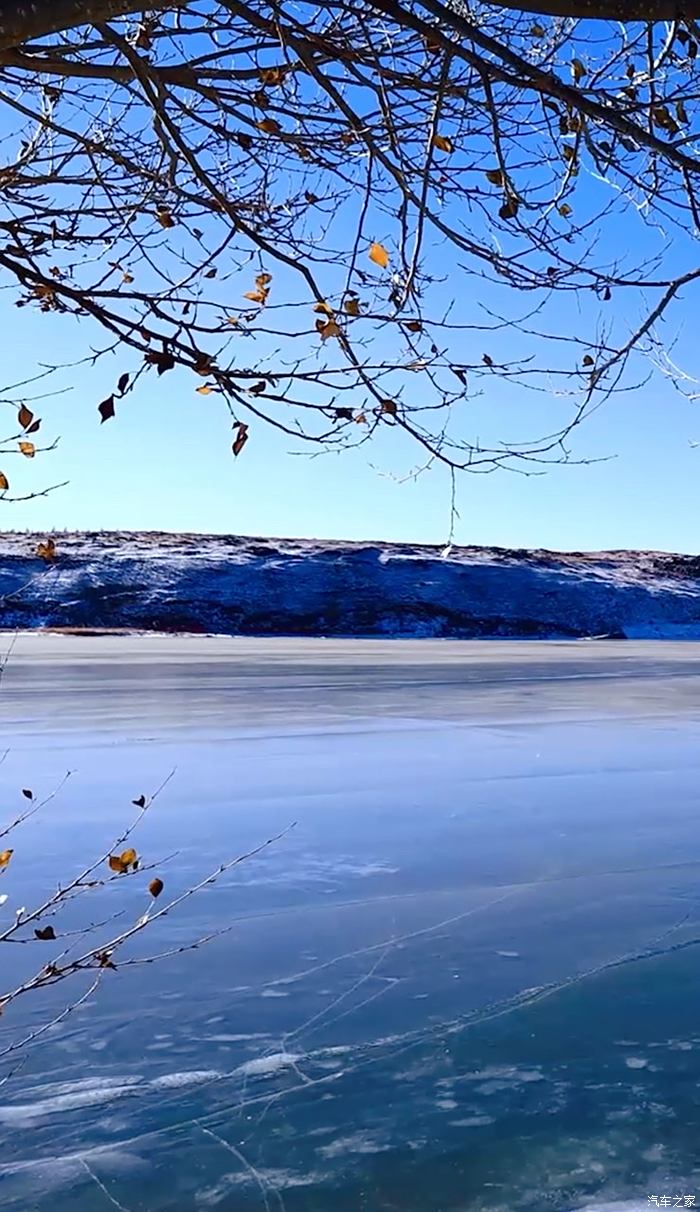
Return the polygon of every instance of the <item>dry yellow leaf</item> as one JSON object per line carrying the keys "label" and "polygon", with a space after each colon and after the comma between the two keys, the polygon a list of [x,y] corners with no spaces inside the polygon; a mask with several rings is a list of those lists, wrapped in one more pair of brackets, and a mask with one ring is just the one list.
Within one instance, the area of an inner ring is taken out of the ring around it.
{"label": "dry yellow leaf", "polygon": [[454,145],[452,141],[448,136],[444,136],[440,134],[435,134],[433,138],[433,145],[438,149],[448,154],[454,151]]}
{"label": "dry yellow leaf", "polygon": [[332,337],[338,337],[341,335],[341,331],[335,320],[329,318],[328,322],[317,321],[317,327],[322,340],[324,341]]}
{"label": "dry yellow leaf", "polygon": [[267,117],[256,123],[257,127],[265,133],[274,134],[280,133],[282,128],[276,119]]}
{"label": "dry yellow leaf", "polygon": [[205,395],[211,394],[214,389],[212,386],[206,384],[197,388],[196,391],[198,394]]}
{"label": "dry yellow leaf", "polygon": [[0,491],[4,491],[9,489],[9,481],[4,473],[0,472]]}
{"label": "dry yellow leaf", "polygon": [[20,441],[19,446],[20,451],[25,457],[32,458],[36,455],[36,448],[33,442],[27,441]]}
{"label": "dry yellow leaf", "polygon": [[129,866],[137,862],[137,851],[133,848],[128,848],[119,856],[122,864]]}
{"label": "dry yellow leaf", "polygon": [[127,871],[127,865],[122,860],[121,856],[110,855],[108,859],[108,865],[111,870],[118,873],[123,873]]}
{"label": "dry yellow leaf", "polygon": [[382,268],[387,268],[389,261],[389,254],[383,245],[377,242],[373,242],[369,250],[369,259]]}
{"label": "dry yellow leaf", "polygon": [[359,299],[351,296],[344,305],[344,310],[349,316],[360,316],[360,304]]}
{"label": "dry yellow leaf", "polygon": [[13,849],[6,849],[0,853],[0,870],[3,870],[7,867],[14,852]]}

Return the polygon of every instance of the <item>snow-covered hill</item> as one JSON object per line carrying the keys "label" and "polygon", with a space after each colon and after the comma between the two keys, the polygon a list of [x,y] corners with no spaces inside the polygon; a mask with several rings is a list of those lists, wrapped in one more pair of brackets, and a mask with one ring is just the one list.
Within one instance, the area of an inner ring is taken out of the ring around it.
{"label": "snow-covered hill", "polygon": [[0,534],[0,628],[102,628],[260,635],[496,637],[566,637],[587,636],[700,638],[700,557],[644,552],[559,553],[488,548],[454,548],[444,555],[439,548],[381,543],[341,543],[177,534],[100,532],[56,536],[56,562],[47,565],[35,556],[37,545],[46,535]]}

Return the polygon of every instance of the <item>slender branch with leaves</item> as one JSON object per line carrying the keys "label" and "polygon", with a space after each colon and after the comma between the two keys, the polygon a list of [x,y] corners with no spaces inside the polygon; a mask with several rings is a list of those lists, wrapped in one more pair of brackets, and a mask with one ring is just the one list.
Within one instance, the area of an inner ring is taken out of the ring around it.
{"label": "slender branch with leaves", "polygon": [[[405,459],[479,472],[505,467],[525,472],[575,457],[571,433],[612,395],[634,390],[659,364],[660,326],[697,289],[700,156],[699,31],[692,13],[667,13],[664,4],[532,3],[543,14],[534,19],[520,8],[430,0],[298,3],[281,0],[80,0],[3,0],[0,4],[0,280],[17,309],[59,333],[73,317],[73,367],[115,366],[112,390],[94,396],[92,422],[116,424],[123,410],[138,409],[149,394],[148,379],[169,375],[196,408],[222,406],[231,415],[233,455],[274,428],[296,449],[322,453],[378,443],[391,464]],[[20,390],[3,394],[17,414],[3,452],[32,457],[39,450]],[[59,380],[62,367],[40,366],[36,373]],[[535,400],[540,421],[527,421]]]}

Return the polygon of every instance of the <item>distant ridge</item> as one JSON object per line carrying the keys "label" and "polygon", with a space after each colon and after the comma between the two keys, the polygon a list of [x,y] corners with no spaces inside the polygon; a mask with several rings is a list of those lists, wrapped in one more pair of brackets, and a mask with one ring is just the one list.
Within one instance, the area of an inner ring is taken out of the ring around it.
{"label": "distant ridge", "polygon": [[652,552],[555,553],[543,550],[455,547],[444,553],[440,547],[374,542],[359,543],[144,532],[56,533],[56,562],[44,563],[35,553],[45,534],[0,534],[0,629],[125,630],[266,635],[565,638],[569,637],[700,638],[700,557]]}

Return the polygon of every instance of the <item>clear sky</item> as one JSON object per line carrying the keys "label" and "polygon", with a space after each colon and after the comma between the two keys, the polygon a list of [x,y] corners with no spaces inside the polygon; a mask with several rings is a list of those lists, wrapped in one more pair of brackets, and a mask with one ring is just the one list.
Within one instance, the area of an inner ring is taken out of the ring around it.
{"label": "clear sky", "polygon": [[[104,363],[77,374],[73,391],[32,405],[43,418],[43,436],[61,435],[57,449],[30,462],[19,457],[5,459],[13,491],[28,491],[67,479],[67,485],[38,500],[0,506],[2,529],[140,529],[444,543],[449,530],[451,484],[447,473],[437,468],[404,482],[395,477],[412,470],[413,454],[405,449],[397,459],[386,444],[356,452],[309,457],[295,453],[288,438],[256,426],[240,459],[232,459],[230,420],[220,401],[194,394],[192,379],[177,371],[149,383],[119,407],[116,419],[101,427],[95,406],[109,392],[122,367]],[[572,448],[575,457],[608,459],[591,465],[554,467],[545,474],[527,478],[504,471],[485,476],[461,475],[457,482],[456,542],[577,549],[635,547],[700,552],[700,451],[689,444],[700,437],[698,406],[684,400],[662,379],[634,393],[610,401],[573,437]],[[32,367],[34,358],[49,355],[45,316],[40,329],[24,315],[19,325],[7,294],[0,298],[0,321],[17,340],[9,342],[3,358],[5,383]],[[75,339],[74,322],[59,317],[53,323],[70,346]],[[548,425],[544,403],[522,402],[532,413],[534,433],[538,422]]]}
{"label": "clear sky", "polygon": [[[410,475],[416,456],[388,426],[379,443],[354,452],[310,458],[280,434],[252,422],[249,442],[239,459],[232,458],[230,418],[217,396],[197,396],[192,378],[177,370],[158,378],[151,372],[135,393],[117,404],[117,417],[101,427],[96,405],[113,390],[118,374],[133,369],[125,353],[76,370],[68,379],[71,391],[30,405],[43,420],[41,438],[61,437],[57,449],[31,461],[17,455],[5,457],[2,467],[15,494],[34,491],[64,480],[68,484],[38,499],[18,503],[0,502],[0,527],[7,530],[140,529],[339,539],[445,543],[450,530],[450,475],[438,466],[414,478]],[[603,461],[552,468],[544,474],[527,477],[503,471],[488,475],[458,476],[456,543],[555,548],[569,550],[631,547],[700,552],[700,446],[699,406],[683,398],[659,375],[637,391],[611,399],[570,439],[573,458]],[[16,289],[0,280],[0,321],[4,338],[0,387],[33,374],[41,362],[64,362],[83,356],[96,331],[85,321],[15,307]],[[561,402],[514,387],[500,388],[499,425],[505,437],[517,429],[530,437],[554,431],[561,422]],[[690,373],[700,373],[697,351],[697,296],[680,297],[665,330],[670,339],[681,333],[677,356]],[[639,231],[611,225],[600,241],[603,253],[617,241],[637,240]],[[469,404],[469,417],[490,421],[491,400]],[[680,264],[695,263],[696,251],[689,240],[679,251]],[[582,325],[575,300],[568,299],[573,333]],[[642,234],[652,256],[657,233]],[[625,307],[626,300],[612,300],[611,313]]]}

